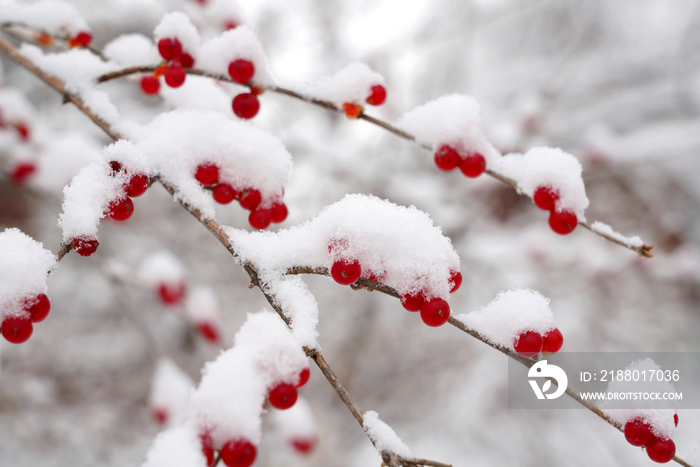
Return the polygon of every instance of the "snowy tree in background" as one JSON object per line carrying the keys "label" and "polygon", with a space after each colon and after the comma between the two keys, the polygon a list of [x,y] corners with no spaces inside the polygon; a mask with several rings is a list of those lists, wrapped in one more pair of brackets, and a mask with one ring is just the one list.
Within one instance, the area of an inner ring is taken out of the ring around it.
{"label": "snowy tree in background", "polygon": [[691,410],[598,410],[589,404],[576,411],[517,411],[506,408],[506,355],[528,367],[557,351],[697,351],[700,268],[698,243],[700,119],[700,5],[691,0],[522,2],[515,0],[377,2],[186,0],[0,1],[0,173],[0,319],[0,465],[247,467],[251,465],[638,465],[652,461],[700,465],[699,415]]}

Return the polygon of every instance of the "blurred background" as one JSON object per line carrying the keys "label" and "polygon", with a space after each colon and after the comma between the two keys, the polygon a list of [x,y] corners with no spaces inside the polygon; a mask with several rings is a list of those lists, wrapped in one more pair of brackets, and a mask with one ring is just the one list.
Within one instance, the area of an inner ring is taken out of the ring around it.
{"label": "blurred background", "polygon": [[[585,215],[654,245],[654,259],[643,259],[580,228],[563,238],[547,226],[547,214],[510,188],[485,175],[475,180],[437,170],[429,153],[372,125],[267,92],[255,122],[282,139],[295,161],[285,196],[291,214],[281,228],[301,223],[350,192],[371,194],[426,211],[451,239],[460,256],[465,284],[450,299],[454,313],[478,310],[502,290],[530,287],[548,296],[567,351],[700,351],[700,2],[695,0],[370,0],[242,0],[224,16],[212,12],[218,0],[74,0],[76,7],[89,23],[98,49],[122,33],[140,32],[148,37],[164,13],[181,9],[193,18],[206,40],[220,33],[228,20],[249,25],[259,36],[278,84],[290,86],[334,73],[352,61],[363,61],[387,78],[388,102],[367,112],[390,122],[412,108],[448,93],[470,94],[480,101],[486,133],[502,152],[521,152],[535,146],[557,146],[580,159],[591,205]],[[136,201],[135,215],[126,223],[102,222],[99,251],[89,259],[70,253],[48,279],[51,314],[25,345],[0,344],[0,466],[140,466],[154,437],[164,428],[153,419],[152,384],[158,359],[168,357],[196,383],[204,363],[214,358],[222,347],[204,338],[185,302],[167,307],[153,288],[144,286],[137,273],[147,255],[166,248],[183,264],[188,293],[201,286],[213,289],[220,312],[216,324],[226,348],[247,314],[266,308],[264,299],[218,241],[157,185]],[[323,277],[305,277],[321,308],[319,341],[329,362],[362,410],[376,410],[417,456],[462,466],[534,465],[652,465],[643,451],[628,444],[623,435],[586,410],[532,411],[507,408],[507,360],[502,354],[450,326],[429,328],[391,297],[342,287]],[[98,158],[100,149],[110,141],[83,115],[43,83],[2,56],[2,89],[17,89],[32,104],[32,144],[3,140],[0,155],[0,228],[18,227],[56,253],[62,236],[57,225],[63,187],[80,167]],[[312,366],[310,383],[301,391],[315,417],[318,439],[308,455],[293,447],[280,429],[266,422],[257,466],[378,466],[382,462],[359,426],[317,369]],[[164,92],[159,99],[143,95],[136,81],[122,80],[103,85],[124,117],[145,123],[164,110],[180,106],[211,105],[231,113],[229,101],[199,102],[197,92]],[[674,440],[680,457],[700,447],[700,411],[682,410]],[[17,157],[35,157],[38,169],[22,186],[10,183],[8,176]],[[234,204],[217,209],[218,222],[248,229],[247,213]],[[232,98],[232,87],[219,88]]]}

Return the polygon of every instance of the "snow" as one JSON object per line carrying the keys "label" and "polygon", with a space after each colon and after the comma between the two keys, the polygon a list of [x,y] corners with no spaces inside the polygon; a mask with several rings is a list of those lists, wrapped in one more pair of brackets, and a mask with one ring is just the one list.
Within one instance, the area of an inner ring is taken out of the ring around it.
{"label": "snow", "polygon": [[139,278],[151,287],[157,286],[163,283],[170,284],[179,284],[185,281],[186,276],[186,272],[184,267],[178,258],[174,254],[164,249],[155,251],[144,257],[138,269],[138,274]]}
{"label": "snow", "polygon": [[[626,400],[624,404],[630,408],[614,409],[608,408],[614,403],[619,405],[621,401],[613,402],[605,401],[600,403],[599,407],[614,420],[624,427],[627,422],[639,417],[651,426],[653,434],[658,437],[666,439],[672,437],[675,430],[674,416],[675,412],[674,407],[676,402],[672,400],[645,400],[641,398],[637,400]],[[650,381],[621,381],[613,380],[608,385],[607,392],[625,393],[629,392],[672,393],[676,392],[672,383],[668,381],[659,381],[655,377]],[[655,371],[663,369],[651,359],[647,358],[633,362],[624,369],[634,371]]]}
{"label": "snow", "polygon": [[[425,213],[412,206],[407,208],[376,197],[356,194],[347,196],[342,200],[325,208],[313,219],[301,225],[276,232],[248,232],[230,228],[226,230],[242,263],[250,262],[257,267],[261,281],[276,298],[286,313],[291,317],[294,333],[305,345],[316,347],[315,335],[318,313],[315,301],[299,278],[282,277],[289,268],[296,266],[321,267],[330,268],[336,260],[358,260],[363,268],[362,277],[368,278],[372,273],[384,284],[393,287],[401,294],[423,292],[427,299],[437,297],[449,300],[449,278],[452,271],[460,271],[460,261],[450,241]],[[329,253],[329,245],[333,245],[333,252]]]}
{"label": "snow", "polygon": [[199,69],[223,76],[229,77],[228,69],[229,64],[238,59],[244,59],[252,62],[255,68],[255,73],[252,80],[254,84],[263,87],[275,86],[275,81],[268,69],[266,56],[256,34],[247,26],[243,25],[225,32],[203,45],[199,53],[197,65]]}
{"label": "snow", "polygon": [[72,177],[81,169],[92,163],[100,160],[100,148],[97,142],[78,132],[66,132],[52,136],[43,145],[44,149],[37,161],[37,171],[29,183],[34,186],[46,191],[61,194],[64,186],[69,183]]}
{"label": "snow", "polygon": [[126,67],[159,65],[161,59],[157,47],[149,38],[141,34],[134,33],[120,36],[108,43],[104,48],[103,55],[110,60]]}
{"label": "snow", "polygon": [[160,91],[160,95],[170,108],[183,108],[213,110],[226,115],[230,117],[234,116],[231,103],[231,98],[221,85],[222,84],[208,77],[204,77],[195,75],[189,75],[183,85],[177,88],[172,88],[161,83]]}
{"label": "snow", "polygon": [[192,424],[184,424],[167,430],[158,435],[155,440],[147,455],[146,461],[142,465],[142,467],[207,467],[207,461],[202,451],[201,444],[197,427]]}
{"label": "snow", "polygon": [[500,161],[501,155],[485,136],[481,120],[481,107],[473,97],[465,95],[453,94],[438,98],[412,110],[404,114],[397,122],[397,127],[413,135],[418,143],[429,146],[435,151],[442,145],[448,145],[454,148],[464,158],[473,153],[480,153],[486,159],[486,167],[490,169]]}
{"label": "snow", "polygon": [[84,31],[89,32],[90,28],[75,6],[66,2],[55,0],[43,0],[31,3],[23,2],[4,2],[0,8],[0,23],[19,23],[54,35],[74,37],[80,32]]}
{"label": "snow", "polygon": [[330,102],[340,108],[345,103],[352,103],[364,105],[367,98],[372,94],[371,89],[373,85],[385,85],[384,78],[364,63],[356,62],[348,65],[331,76],[324,76],[313,82],[296,87],[301,94],[314,98]]}
{"label": "snow", "polygon": [[171,425],[177,425],[182,419],[185,408],[190,392],[194,387],[194,382],[179,368],[168,358],[162,357],[158,360],[154,374],[150,397],[150,403],[152,408],[165,410],[167,414],[167,423]]}
{"label": "snow", "polygon": [[162,38],[177,38],[181,44],[183,53],[189,53],[197,62],[200,43],[200,38],[199,33],[196,27],[188,17],[183,12],[173,12],[165,15],[156,27],[154,31],[154,37],[156,45]]}
{"label": "snow", "polygon": [[95,79],[104,74],[120,69],[118,64],[111,62],[105,62],[88,50],[81,48],[72,49],[61,53],[45,53],[38,47],[24,43],[19,49],[19,53],[33,63],[44,72],[64,82],[66,91],[80,96],[88,109],[110,124],[116,124],[119,120],[119,113],[106,92],[95,88]]}
{"label": "snow", "polygon": [[5,87],[0,87],[0,111],[2,120],[6,125],[10,124],[23,122],[27,123],[36,121],[35,112],[33,108],[24,94],[16,89]]}
{"label": "snow", "polygon": [[78,173],[64,189],[63,211],[59,216],[58,226],[62,228],[64,243],[74,238],[84,237],[97,239],[99,220],[104,217],[111,201],[124,197],[124,185],[127,181],[127,176],[124,171],[114,174],[106,162],[100,161],[91,164],[81,169]]}
{"label": "snow", "polygon": [[282,435],[286,440],[297,439],[315,440],[318,436],[318,430],[314,416],[309,402],[304,398],[300,396],[293,407],[285,410],[280,410],[270,407],[269,420]]}
{"label": "snow", "polygon": [[236,0],[209,0],[208,6],[204,11],[204,17],[208,19],[210,23],[217,24],[224,29],[227,23],[232,22],[240,26],[244,23],[241,10]]}
{"label": "snow", "polygon": [[218,323],[220,311],[217,296],[212,288],[203,286],[199,286],[194,288],[189,294],[185,306],[186,315],[196,323],[208,322],[211,323]]}
{"label": "snow", "polygon": [[387,452],[394,453],[399,456],[411,460],[413,456],[410,450],[401,440],[391,427],[379,419],[378,413],[374,411],[366,411],[363,417],[363,426],[368,435],[373,441],[378,450],[382,452]]}
{"label": "snow", "polygon": [[188,417],[202,428],[211,432],[214,448],[219,450],[228,440],[244,438],[256,445],[261,441],[261,416],[267,393],[272,387],[281,382],[296,384],[301,370],[307,366],[306,357],[299,343],[276,314],[267,310],[254,314],[248,314],[247,320],[235,336],[235,346],[221,354],[216,360],[205,365],[201,382],[192,395],[188,407]]}
{"label": "snow", "polygon": [[641,238],[637,236],[627,237],[613,230],[612,227],[602,222],[596,221],[591,225],[591,229],[595,232],[606,235],[615,239],[620,242],[633,248],[641,248],[644,244]]}
{"label": "snow", "polygon": [[543,336],[549,331],[555,328],[553,314],[549,306],[549,300],[537,291],[526,289],[514,289],[500,292],[493,301],[474,312],[467,314],[461,314],[455,317],[468,327],[475,330],[491,343],[503,346],[514,352],[514,343],[520,334],[526,331],[534,331]]}
{"label": "snow", "polygon": [[524,154],[510,154],[502,158],[496,169],[499,173],[515,180],[518,184],[518,191],[532,198],[535,191],[539,186],[548,186],[558,190],[560,198],[556,206],[557,211],[564,210],[572,210],[581,221],[585,221],[584,212],[589,203],[582,177],[582,168],[580,162],[573,156],[557,148],[537,147],[531,149]]}
{"label": "snow", "polygon": [[49,271],[55,267],[57,263],[55,256],[40,243],[15,228],[9,228],[0,234],[0,276],[0,318],[27,314],[24,310],[24,303],[26,299],[33,299],[39,294],[48,292],[46,282]]}

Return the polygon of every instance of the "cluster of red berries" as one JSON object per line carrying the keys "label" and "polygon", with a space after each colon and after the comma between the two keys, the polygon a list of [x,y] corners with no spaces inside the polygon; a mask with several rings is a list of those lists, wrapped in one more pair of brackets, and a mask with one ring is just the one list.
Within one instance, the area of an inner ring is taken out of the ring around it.
{"label": "cluster of red berries", "polygon": [[[385,87],[381,85],[375,85],[370,88],[370,95],[366,98],[366,102],[371,105],[377,106],[381,105],[385,102],[387,93]],[[364,112],[364,107],[358,104],[346,102],[341,105],[344,112],[349,119],[356,119]]]}
{"label": "cluster of red berries", "polygon": [[48,298],[45,294],[39,294],[30,299],[26,299],[23,306],[24,314],[19,316],[6,317],[2,322],[0,329],[3,336],[8,342],[19,344],[28,340],[33,332],[33,327],[32,323],[37,323],[42,321],[48,316],[50,309],[50,302]]}
{"label": "cluster of red berries", "polygon": [[443,144],[438,147],[434,154],[435,163],[440,170],[449,172],[459,167],[460,171],[466,176],[470,178],[475,178],[481,175],[486,169],[486,162],[484,156],[477,152],[463,154],[452,146]]}
{"label": "cluster of red berries", "polygon": [[533,200],[536,206],[541,209],[550,212],[549,220],[549,224],[553,231],[559,234],[564,235],[572,232],[577,227],[577,217],[574,212],[567,210],[556,210],[556,204],[560,197],[558,190],[550,186],[542,185],[536,189],[533,196]]}
{"label": "cluster of red berries", "polygon": [[[124,186],[124,196],[111,202],[106,213],[112,219],[116,221],[126,221],[132,216],[134,208],[133,202],[131,198],[141,196],[146,192],[150,185],[150,180],[147,174],[141,173],[130,174],[130,177]],[[89,256],[95,252],[99,244],[96,238],[84,237],[77,237],[72,240],[73,249],[81,256]],[[112,170],[111,174],[114,175],[123,170],[122,164],[116,161],[111,161],[109,164]]]}
{"label": "cluster of red berries", "polygon": [[[654,435],[650,426],[641,419],[636,418],[627,422],[624,428],[624,434],[626,439],[631,445],[639,447],[644,446],[650,459],[658,463],[666,463],[672,460],[676,451],[675,444],[670,438],[666,439],[660,438]],[[674,413],[674,422],[677,427],[678,424],[678,415]]]}
{"label": "cluster of red berries", "polygon": [[141,88],[146,95],[153,95],[157,94],[160,88],[159,78],[163,76],[167,85],[174,88],[180,87],[184,84],[186,76],[184,69],[193,68],[195,62],[193,56],[183,50],[182,45],[177,38],[164,38],[158,41],[158,50],[165,62],[156,68],[155,73],[151,76],[144,76],[141,80]]}
{"label": "cluster of red berries", "polygon": [[[245,438],[238,438],[227,441],[222,447],[220,453],[220,458],[227,467],[250,467],[255,461],[257,457],[257,449],[255,445]],[[298,397],[297,389],[305,385],[308,381],[310,376],[310,372],[309,368],[304,368],[299,375],[299,382],[295,385],[284,383],[278,384],[271,389],[268,394],[268,399],[271,405],[276,408],[282,410],[290,408],[295,404]],[[200,435],[202,453],[206,456],[208,467],[212,467],[215,461],[215,451],[212,439],[209,431],[206,431]],[[301,446],[309,451],[311,447]]]}
{"label": "cluster of red berries", "polygon": [[92,35],[86,31],[82,31],[75,35],[77,36],[67,38],[66,40],[71,48],[80,47],[88,47],[93,39]]}
{"label": "cluster of red berries", "polygon": [[[448,304],[445,300],[438,298],[426,299],[426,293],[422,291],[416,293],[401,295],[400,300],[402,305],[407,311],[414,312],[420,312],[421,318],[426,325],[433,327],[437,327],[444,324],[448,321],[450,314],[450,308]],[[462,283],[462,274],[458,271],[452,271],[449,279],[450,293],[456,292]]]}
{"label": "cluster of red berries", "polygon": [[233,99],[232,106],[234,112],[239,118],[246,119],[250,119],[257,115],[260,108],[260,104],[257,96],[263,93],[263,89],[251,84],[255,71],[255,66],[251,61],[243,59],[237,59],[230,63],[228,69],[231,79],[236,83],[249,86],[252,92],[248,93],[243,93],[239,94]]}
{"label": "cluster of red berries", "polygon": [[194,175],[195,179],[203,186],[212,188],[213,199],[220,204],[228,204],[237,198],[242,208],[251,211],[248,219],[251,226],[257,229],[263,230],[269,227],[270,223],[280,223],[284,221],[288,214],[287,206],[280,200],[273,202],[269,208],[261,208],[262,196],[259,190],[249,187],[238,190],[228,183],[220,182],[220,169],[216,164],[207,162],[199,165]]}
{"label": "cluster of red berries", "polygon": [[520,334],[513,344],[515,350],[518,355],[527,358],[532,358],[542,353],[546,355],[554,354],[560,350],[563,344],[563,336],[558,328],[554,328],[546,333],[544,336],[534,331],[526,331]]}

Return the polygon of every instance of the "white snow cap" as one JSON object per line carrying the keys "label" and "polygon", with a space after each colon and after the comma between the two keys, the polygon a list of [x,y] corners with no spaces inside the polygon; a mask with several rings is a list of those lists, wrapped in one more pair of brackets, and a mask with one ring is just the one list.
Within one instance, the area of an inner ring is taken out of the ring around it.
{"label": "white snow cap", "polygon": [[5,87],[0,89],[0,111],[2,119],[5,124],[10,124],[23,122],[28,124],[36,121],[34,109],[24,94],[16,89]]}
{"label": "white snow cap", "polygon": [[185,307],[186,314],[193,322],[198,323],[208,322],[215,323],[219,323],[219,303],[216,294],[212,288],[203,286],[199,286],[194,288],[188,296]]}
{"label": "white snow cap", "polygon": [[289,409],[279,410],[271,407],[269,416],[271,422],[279,431],[287,441],[296,440],[307,440],[311,441],[316,439],[318,435],[318,431],[314,416],[310,405],[306,399],[300,396],[297,400],[294,406]]}
{"label": "white snow cap", "polygon": [[640,237],[636,236],[631,237],[627,237],[613,230],[611,226],[599,221],[592,222],[591,229],[595,232],[600,233],[609,236],[626,245],[632,248],[640,248],[644,245],[643,241]]}
{"label": "white snow cap", "polygon": [[575,157],[557,148],[541,147],[531,148],[526,154],[510,154],[502,158],[498,167],[500,173],[515,180],[518,184],[518,191],[531,197],[539,186],[549,186],[559,191],[559,200],[556,205],[557,211],[566,209],[574,212],[580,220],[586,220],[583,214],[589,203],[582,178],[582,166]]}
{"label": "white snow cap", "polygon": [[187,53],[193,56],[193,58],[197,59],[200,41],[200,36],[196,27],[191,21],[189,17],[181,12],[171,12],[164,16],[154,30],[154,36],[156,44],[162,39],[167,38],[176,38],[182,44],[183,53]]}
{"label": "white snow cap", "polygon": [[253,83],[263,87],[272,86],[276,84],[267,67],[267,59],[262,47],[255,33],[247,26],[243,25],[231,30],[227,31],[203,45],[199,53],[197,65],[200,69],[224,76],[229,77],[228,69],[229,64],[238,59],[244,59],[252,62],[255,68],[255,73],[252,79]]}
{"label": "white snow cap", "polygon": [[197,423],[200,429],[210,431],[214,447],[219,450],[228,440],[244,438],[257,446],[261,437],[261,416],[268,391],[278,383],[298,384],[300,371],[307,367],[307,359],[299,343],[292,335],[280,318],[274,312],[264,311],[256,314],[248,314],[247,320],[236,335],[234,347],[224,352],[215,360],[205,366],[200,384],[191,397],[188,409],[189,419]]}
{"label": "white snow cap", "polygon": [[426,298],[439,297],[449,301],[449,279],[452,272],[461,270],[459,258],[450,241],[425,213],[412,206],[407,208],[372,196],[353,194],[326,208],[313,219],[301,225],[276,232],[249,232],[228,228],[227,232],[234,244],[242,262],[250,262],[258,267],[260,279],[275,295],[291,318],[294,334],[304,345],[315,347],[318,310],[313,297],[309,297],[303,281],[297,277],[283,277],[286,270],[294,266],[331,267],[336,260],[358,260],[362,268],[362,277],[371,278],[394,288],[401,294],[423,292]]}
{"label": "white snow cap", "polygon": [[452,147],[464,158],[473,153],[479,153],[485,158],[488,169],[499,161],[501,155],[487,139],[483,130],[481,119],[481,107],[472,96],[453,94],[438,98],[412,110],[404,114],[397,123],[398,127],[414,135],[418,142],[429,146],[436,150],[443,145],[448,145]]}
{"label": "white snow cap", "polygon": [[30,184],[44,190],[60,194],[65,186],[69,183],[71,179],[80,169],[100,160],[100,143],[81,132],[64,132],[53,136],[44,143],[44,150],[38,160],[38,169],[35,177],[31,179]]}
{"label": "white snow cap", "polygon": [[385,85],[385,81],[381,74],[374,71],[364,63],[356,62],[348,65],[333,75],[322,77],[313,82],[297,87],[300,93],[310,97],[331,102],[338,107],[345,103],[364,105],[367,99],[372,93],[371,88],[376,85]]}
{"label": "white snow cap", "polygon": [[407,459],[412,459],[413,456],[410,450],[401,440],[391,427],[379,419],[378,413],[374,411],[366,411],[363,417],[363,426],[368,435],[374,442],[377,449],[382,452],[390,452]]}
{"label": "white snow cap", "polygon": [[514,343],[520,334],[526,331],[536,332],[543,336],[549,331],[555,328],[553,314],[549,306],[549,300],[537,291],[526,289],[513,289],[508,291],[500,292],[493,301],[474,312],[467,314],[461,314],[455,317],[467,326],[475,330],[490,342],[506,347],[515,352]]}
{"label": "white snow cap", "polygon": [[64,82],[66,90],[81,97],[87,108],[111,125],[118,122],[120,117],[117,109],[106,92],[95,88],[95,79],[104,74],[122,68],[115,62],[105,62],[99,57],[88,50],[81,48],[72,49],[61,53],[45,53],[38,47],[25,43],[19,48],[19,53],[48,74],[57,78]]}
{"label": "white snow cap", "polygon": [[177,257],[170,251],[163,249],[154,252],[144,257],[139,267],[138,272],[139,278],[147,284],[151,286],[157,286],[162,283],[177,284],[185,281],[185,268]]}
{"label": "white snow cap", "polygon": [[127,67],[156,65],[160,63],[161,59],[157,48],[151,39],[141,34],[134,33],[120,36],[109,42],[104,48],[103,55],[109,59],[122,65]]}
{"label": "white snow cap", "polygon": [[204,16],[213,24],[219,23],[221,27],[223,27],[232,22],[239,26],[244,23],[241,10],[236,0],[215,0],[209,2],[209,7],[205,9]]}
{"label": "white snow cap", "polygon": [[15,228],[10,228],[0,234],[0,283],[0,320],[10,316],[29,315],[24,310],[24,303],[26,299],[33,300],[38,294],[47,293],[46,281],[49,270],[56,266],[56,257],[40,243]]}
{"label": "white snow cap", "polygon": [[190,391],[194,388],[194,382],[179,368],[169,359],[162,357],[157,363],[156,369],[153,378],[150,400],[151,407],[155,409],[162,409],[166,411],[168,424],[172,425],[177,424],[182,419]]}
{"label": "white snow cap", "polygon": [[[637,418],[650,425],[655,436],[665,439],[671,438],[676,429],[674,419],[676,401],[672,400],[663,401],[659,400],[645,400],[640,398],[639,400],[630,400],[625,403],[634,408],[620,409],[610,409],[611,402],[606,401],[600,402],[599,407],[615,421],[624,426],[628,422]],[[642,381],[620,381],[614,380],[609,383],[606,392],[611,393],[645,392],[656,393],[675,393],[676,391],[672,383],[664,380],[659,381],[652,377],[652,380]],[[627,366],[625,370],[654,373],[662,371],[661,367],[649,358],[636,361]],[[667,408],[651,408],[665,404]]]}
{"label": "white snow cap", "polygon": [[35,2],[4,2],[0,8],[0,23],[18,23],[56,35],[66,35],[73,38],[80,32],[89,32],[90,28],[75,6],[69,3],[57,0],[42,0]]}
{"label": "white snow cap", "polygon": [[159,434],[154,441],[147,455],[146,461],[142,465],[142,467],[207,467],[207,460],[202,451],[200,435],[196,426],[192,424],[184,424],[169,429]]}

